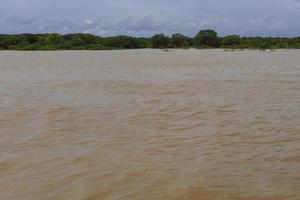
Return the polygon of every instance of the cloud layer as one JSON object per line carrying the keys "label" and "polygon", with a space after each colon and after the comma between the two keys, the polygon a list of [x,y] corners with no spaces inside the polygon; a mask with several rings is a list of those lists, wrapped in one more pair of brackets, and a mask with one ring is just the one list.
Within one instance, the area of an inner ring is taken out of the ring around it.
{"label": "cloud layer", "polygon": [[148,36],[161,32],[169,35],[178,32],[191,36],[196,34],[201,29],[211,28],[217,30],[221,35],[236,34],[247,36],[261,35],[262,36],[300,36],[300,24],[298,20],[300,17],[300,0],[229,0],[152,0],[150,1],[142,0],[46,0],[0,0],[0,33],[20,33],[27,32],[36,33],[57,32],[63,34],[77,32],[83,32],[104,35],[114,35],[127,34],[137,36]]}

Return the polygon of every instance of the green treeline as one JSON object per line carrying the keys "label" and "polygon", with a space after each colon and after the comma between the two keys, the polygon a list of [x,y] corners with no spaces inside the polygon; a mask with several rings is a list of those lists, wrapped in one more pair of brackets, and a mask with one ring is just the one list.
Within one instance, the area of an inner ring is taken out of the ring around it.
{"label": "green treeline", "polygon": [[188,37],[179,33],[175,34],[170,37],[163,34],[157,34],[150,38],[125,36],[125,35],[110,37],[103,37],[90,34],[77,33],[75,34],[60,35],[55,33],[47,34],[31,34],[27,33],[14,35],[0,34],[0,50],[98,50],[121,49],[155,48],[217,48],[240,49],[274,49],[285,48],[300,49],[300,37],[292,38],[266,37],[241,37],[237,35],[231,35],[220,38],[214,30],[202,30],[194,37]]}

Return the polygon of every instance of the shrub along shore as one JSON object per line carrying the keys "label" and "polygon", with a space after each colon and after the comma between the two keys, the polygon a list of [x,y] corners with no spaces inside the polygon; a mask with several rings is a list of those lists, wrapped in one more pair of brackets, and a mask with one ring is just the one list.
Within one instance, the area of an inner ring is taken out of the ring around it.
{"label": "shrub along shore", "polygon": [[157,34],[149,38],[141,37],[134,37],[123,35],[108,37],[103,37],[90,34],[79,33],[62,35],[56,33],[44,34],[32,34],[28,33],[11,35],[5,34],[0,34],[0,50],[101,50],[124,49],[155,48],[163,49],[166,48],[213,48],[236,49],[300,49],[300,37],[291,38],[277,37],[241,37],[237,35],[230,35],[223,37],[219,37],[216,31],[212,30],[202,30],[194,37],[188,37],[179,33],[175,34],[170,37],[163,34]]}

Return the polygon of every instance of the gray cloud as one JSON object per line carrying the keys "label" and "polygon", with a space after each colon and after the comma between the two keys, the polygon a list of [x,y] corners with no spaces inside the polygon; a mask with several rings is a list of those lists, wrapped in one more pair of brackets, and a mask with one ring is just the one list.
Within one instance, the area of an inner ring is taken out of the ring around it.
{"label": "gray cloud", "polygon": [[138,36],[148,36],[158,33],[172,34],[178,32],[191,36],[196,34],[200,29],[211,28],[215,29],[222,35],[231,34],[252,35],[293,36],[300,35],[300,25],[297,20],[300,16],[299,7],[300,0],[253,0],[249,1],[231,0],[154,0],[150,1],[142,0],[60,0],[46,0],[42,1],[38,0],[0,0],[0,33],[13,33],[30,32],[34,33],[57,32],[61,33],[84,32],[103,35],[111,35],[128,34]]}

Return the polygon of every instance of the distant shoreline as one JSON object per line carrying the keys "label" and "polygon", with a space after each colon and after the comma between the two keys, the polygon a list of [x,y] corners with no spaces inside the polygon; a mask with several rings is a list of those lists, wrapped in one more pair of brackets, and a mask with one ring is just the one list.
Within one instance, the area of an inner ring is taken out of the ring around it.
{"label": "distant shoreline", "polygon": [[135,37],[123,35],[108,37],[103,37],[96,35],[80,33],[61,35],[56,33],[42,34],[32,34],[28,33],[18,34],[0,34],[0,50],[17,50],[21,51],[31,50],[29,51],[37,50],[41,51],[58,50],[113,50],[136,49],[154,48],[155,49],[187,49],[191,48],[202,49],[222,49],[237,50],[252,49],[265,50],[269,49],[273,50],[278,49],[300,49],[300,37],[289,38],[285,37],[241,37],[238,35],[229,35],[221,38],[214,30],[202,30],[194,37],[188,37],[178,33],[168,36],[160,33],[148,38],[144,37]]}
{"label": "distant shoreline", "polygon": [[65,49],[45,50],[40,50],[42,49],[34,50],[24,50],[4,49],[0,49],[0,52],[61,52],[81,51],[84,52],[97,52],[122,51],[129,51],[148,50],[156,50],[168,53],[173,51],[180,50],[186,51],[191,50],[201,51],[214,50],[218,50],[226,52],[230,52],[249,51],[258,51],[265,52],[284,51],[292,51],[296,50],[297,51],[299,50],[300,52],[300,49],[296,48],[288,48],[268,49],[238,49],[218,48],[187,48],[189,49],[181,48],[168,48],[164,49],[150,48],[139,48],[135,49],[103,49],[97,50],[83,49],[77,50],[79,49]]}

